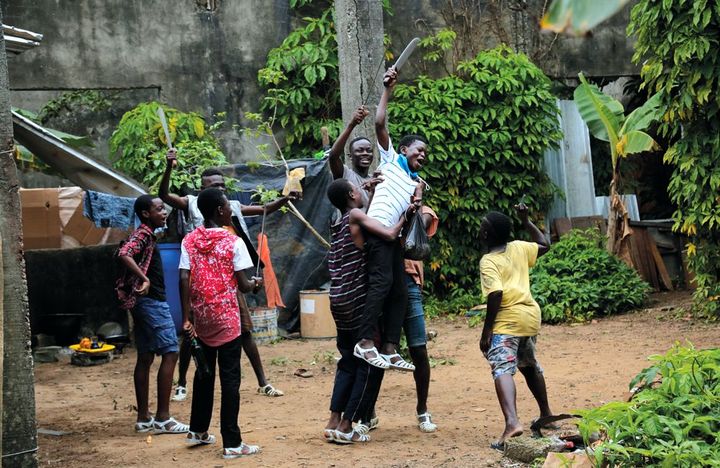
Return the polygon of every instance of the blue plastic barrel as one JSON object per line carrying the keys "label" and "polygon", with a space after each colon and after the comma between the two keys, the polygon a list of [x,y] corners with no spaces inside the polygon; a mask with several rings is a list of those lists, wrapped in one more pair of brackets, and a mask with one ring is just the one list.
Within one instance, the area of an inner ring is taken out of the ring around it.
{"label": "blue plastic barrel", "polygon": [[180,243],[166,243],[157,245],[162,260],[166,298],[174,322],[178,333],[182,332],[182,311],[179,290],[179,273],[178,269],[180,258]]}

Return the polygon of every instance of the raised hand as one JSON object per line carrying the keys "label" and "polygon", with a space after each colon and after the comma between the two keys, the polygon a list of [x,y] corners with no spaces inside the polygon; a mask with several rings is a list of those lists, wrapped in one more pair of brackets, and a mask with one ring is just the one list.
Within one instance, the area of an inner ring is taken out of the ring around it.
{"label": "raised hand", "polygon": [[385,73],[383,77],[383,85],[387,88],[393,88],[397,82],[397,76],[398,72],[394,67],[390,67]]}

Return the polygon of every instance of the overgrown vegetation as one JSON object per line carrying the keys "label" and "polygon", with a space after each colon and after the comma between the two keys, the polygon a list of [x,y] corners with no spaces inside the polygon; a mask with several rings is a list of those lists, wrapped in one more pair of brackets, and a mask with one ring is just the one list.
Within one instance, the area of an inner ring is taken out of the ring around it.
{"label": "overgrown vegetation", "polygon": [[597,230],[572,231],[552,246],[551,250],[537,261],[536,266],[532,269],[530,278],[532,294],[542,309],[542,323],[551,323],[586,321],[595,317],[621,313],[642,306],[649,291],[649,285],[642,280],[635,271],[603,248],[603,238]]}
{"label": "overgrown vegetation", "polygon": [[593,450],[597,466],[643,466],[686,467],[717,466],[720,459],[720,349],[696,350],[692,345],[685,347],[677,345],[664,355],[651,356],[652,366],[640,372],[630,383],[630,388],[638,386],[642,388],[629,402],[613,402],[594,409],[580,412],[583,417],[578,426],[587,443],[592,434],[600,434],[603,442]]}
{"label": "overgrown vegetation", "polygon": [[64,112],[77,112],[79,109],[84,108],[96,112],[100,112],[109,110],[113,104],[112,96],[108,96],[107,93],[94,90],[77,90],[65,92],[56,98],[49,100],[40,110],[37,116],[40,122],[45,123],[52,118],[60,116]]}
{"label": "overgrown vegetation", "polygon": [[199,188],[199,174],[208,167],[214,167],[228,164],[214,133],[225,121],[220,120],[211,125],[207,124],[202,116],[194,112],[186,113],[156,102],[140,103],[133,109],[124,114],[110,140],[110,149],[115,158],[113,166],[149,187],[151,193],[157,191],[160,179],[166,167],[167,141],[157,113],[157,108],[162,107],[166,115],[173,146],[177,149],[177,166],[174,170],[171,180],[171,192],[180,192]]}
{"label": "overgrown vegetation", "polygon": [[[440,215],[440,228],[434,240],[433,260],[429,262],[428,288],[442,297],[457,289],[469,291],[477,287],[478,278],[480,213],[492,209],[513,213],[512,207],[523,196],[533,212],[544,213],[553,199],[555,188],[541,167],[544,151],[560,140],[555,98],[550,91],[551,81],[525,56],[503,46],[480,53],[469,61],[461,61],[449,76],[435,79],[420,75],[412,84],[399,84],[389,108],[390,132],[396,139],[407,132],[426,136],[429,146],[428,163],[421,173],[432,188],[425,199]],[[337,47],[331,11],[328,7],[319,18],[304,17],[304,26],[290,33],[281,46],[269,53],[267,67],[259,71],[259,81],[268,90],[262,109],[271,112],[285,130],[286,154],[310,154],[320,140],[319,127],[326,126],[335,137],[343,124],[336,116],[340,115]],[[426,60],[439,60],[443,52],[448,51],[455,36],[450,30],[442,29],[434,39],[424,41]],[[310,2],[306,0],[293,3],[304,7]]]}
{"label": "overgrown vegetation", "polygon": [[695,292],[696,305],[705,315],[717,318],[720,314],[720,101],[716,96],[720,82],[720,7],[716,1],[640,0],[632,9],[628,33],[637,36],[636,51],[632,60],[642,65],[641,74],[644,87],[659,94],[667,109],[660,126],[660,135],[675,143],[665,152],[665,162],[674,165],[674,170],[668,190],[677,209],[674,215],[675,228],[691,238],[687,251],[690,267],[694,271],[697,288]]}
{"label": "overgrown vegetation", "polygon": [[505,46],[479,53],[473,60],[460,63],[455,74],[437,80],[421,76],[412,85],[398,84],[389,111],[390,135],[421,134],[428,140],[429,156],[421,174],[431,187],[425,197],[428,204],[437,210],[440,220],[440,228],[433,241],[433,256],[429,264],[429,280],[434,292],[444,295],[455,289],[471,290],[477,287],[478,277],[481,214],[492,209],[510,214],[514,213],[513,207],[522,197],[534,213],[545,212],[552,200],[555,188],[541,167],[544,151],[562,138],[557,123],[555,98],[550,92],[550,80],[524,55],[515,53]]}

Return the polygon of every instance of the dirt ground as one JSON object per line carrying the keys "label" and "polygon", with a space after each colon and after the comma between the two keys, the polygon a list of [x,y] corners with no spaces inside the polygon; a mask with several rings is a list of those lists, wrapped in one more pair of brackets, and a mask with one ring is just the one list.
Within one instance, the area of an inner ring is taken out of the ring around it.
{"label": "dirt ground", "polygon": [[[189,448],[184,445],[181,436],[136,434],[133,430],[135,400],[131,375],[135,357],[132,348],[108,364],[83,369],[64,362],[35,365],[38,428],[71,432],[62,436],[39,435],[39,457],[42,466],[188,466],[208,467],[238,465],[271,466],[502,466],[501,454],[489,448],[489,444],[502,430],[502,419],[488,367],[478,349],[479,329],[469,329],[466,318],[432,320],[428,327],[439,332],[428,351],[437,364],[432,371],[429,407],[440,430],[433,434],[422,434],[416,429],[414,383],[411,374],[392,372],[387,374],[378,405],[380,427],[371,433],[373,441],[366,445],[340,446],[324,443],[322,436],[333,379],[335,349],[333,340],[288,340],[259,347],[270,382],[286,392],[285,397],[273,398],[258,395],[252,370],[244,356],[240,421],[245,442],[261,445],[262,454],[239,460],[222,460],[220,446]],[[551,406],[556,413],[591,407],[623,397],[630,379],[647,364],[646,356],[665,352],[676,340],[693,342],[696,347],[720,347],[720,326],[691,320],[681,311],[690,296],[686,294],[655,294],[648,310],[576,326],[543,326],[538,344],[539,359],[545,370]],[[518,410],[522,421],[527,425],[538,413],[531,396],[518,373]],[[190,401],[172,404],[171,411],[180,421],[189,422]],[[210,431],[219,436],[219,385],[216,385],[216,407]],[[309,379],[293,376],[296,368],[308,368],[315,375]]]}

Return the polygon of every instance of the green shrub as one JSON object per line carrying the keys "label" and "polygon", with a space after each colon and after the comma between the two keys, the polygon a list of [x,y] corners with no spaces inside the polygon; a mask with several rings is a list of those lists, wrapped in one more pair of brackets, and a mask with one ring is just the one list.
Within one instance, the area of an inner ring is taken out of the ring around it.
{"label": "green shrub", "polygon": [[649,287],[634,270],[605,250],[603,246],[603,240],[599,232],[595,230],[583,231],[572,231],[551,247],[550,251],[538,260],[535,267],[531,270],[531,289],[534,297],[542,309],[542,319],[544,323],[556,323],[568,321],[585,321],[597,316],[617,314],[642,306],[649,291]]}
{"label": "green shrub", "polygon": [[115,167],[149,187],[151,193],[156,193],[163,172],[166,166],[167,142],[157,112],[158,107],[162,107],[166,116],[173,145],[177,150],[177,166],[174,170],[171,180],[171,192],[179,192],[183,190],[199,188],[199,174],[207,168],[229,164],[228,163],[213,133],[223,122],[217,122],[209,127],[202,116],[196,113],[185,113],[156,102],[140,103],[133,109],[124,114],[110,140],[110,151],[116,158],[113,163]]}
{"label": "green shrub", "polygon": [[478,305],[483,304],[487,301],[478,290],[475,291],[471,290],[467,291],[458,289],[454,291],[445,298],[440,298],[433,294],[429,293],[425,294],[423,298],[423,304],[426,317],[433,318],[443,315],[453,315],[464,314],[469,310]]}
{"label": "green shrub", "polygon": [[594,432],[602,437],[602,443],[593,451],[597,466],[644,466],[685,467],[718,466],[720,462],[720,349],[696,350],[692,346],[686,347],[675,345],[667,354],[651,356],[654,365],[642,371],[630,384],[630,388],[640,385],[645,387],[628,402],[613,402],[597,408],[580,412],[582,416],[579,427],[586,443]]}

